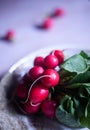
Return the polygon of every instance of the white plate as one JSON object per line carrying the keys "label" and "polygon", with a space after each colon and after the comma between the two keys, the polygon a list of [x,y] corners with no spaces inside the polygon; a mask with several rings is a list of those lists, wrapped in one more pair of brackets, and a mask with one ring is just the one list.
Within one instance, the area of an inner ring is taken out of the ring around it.
{"label": "white plate", "polygon": [[[8,89],[11,86],[15,86],[15,82],[16,82],[15,76],[21,78],[33,65],[33,61],[36,56],[45,56],[51,52],[52,50],[57,49],[61,49],[59,45],[58,47],[46,48],[39,50],[23,58],[11,67],[8,72],[2,79],[0,85],[0,90],[3,90],[1,91],[0,92],[0,101],[4,100],[7,101],[7,100],[2,98],[4,92],[5,95],[5,93]],[[24,122],[27,127],[27,129],[21,129],[24,130],[41,130],[42,126],[43,128],[43,130],[72,130],[72,129],[59,124],[58,122],[51,120],[45,117],[30,117],[24,116],[17,114],[17,113],[14,109],[14,113],[10,114],[10,111],[8,110],[12,109],[7,106],[8,109],[4,111],[7,113],[8,113],[10,118],[12,118],[18,122],[18,120],[22,120],[22,122]],[[82,50],[80,49],[64,49],[65,58],[72,56],[72,55],[80,52]],[[87,128],[84,128],[82,129],[87,130]],[[0,107],[0,111],[2,112],[2,110]],[[17,126],[21,124],[17,123],[18,124]],[[79,129],[75,129],[73,130],[77,130]],[[19,130],[17,129],[16,129],[14,130]],[[13,124],[14,126],[14,121]],[[88,50],[87,52],[89,52]],[[14,91],[14,88],[13,89]]]}

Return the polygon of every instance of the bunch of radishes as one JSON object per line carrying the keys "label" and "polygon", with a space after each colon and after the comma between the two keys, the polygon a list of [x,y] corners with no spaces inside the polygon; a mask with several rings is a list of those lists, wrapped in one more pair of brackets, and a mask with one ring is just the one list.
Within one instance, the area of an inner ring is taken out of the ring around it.
{"label": "bunch of radishes", "polygon": [[34,114],[40,111],[41,111],[47,116],[51,118],[53,118],[55,116],[55,112],[58,105],[56,100],[51,98],[51,89],[55,87],[59,84],[60,80],[60,75],[57,70],[56,67],[61,65],[64,61],[64,56],[63,51],[59,50],[55,50],[53,51],[45,57],[39,56],[34,59],[34,65],[23,77],[23,83],[21,83],[16,87],[15,96],[16,102],[19,106],[20,109],[24,112],[28,114]]}

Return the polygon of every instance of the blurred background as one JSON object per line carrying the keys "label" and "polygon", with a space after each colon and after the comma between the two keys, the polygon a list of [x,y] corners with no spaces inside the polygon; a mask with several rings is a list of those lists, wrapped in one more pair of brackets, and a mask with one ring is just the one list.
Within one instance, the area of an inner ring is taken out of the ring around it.
{"label": "blurred background", "polygon": [[[10,67],[20,59],[32,52],[34,52],[39,49],[54,46],[59,45],[61,49],[70,48],[88,48],[89,50],[90,38],[90,1],[88,0],[0,0],[0,77],[6,73]],[[62,16],[52,17],[51,20],[52,23],[48,23],[50,24],[48,28],[40,28],[40,27],[43,23],[55,10],[56,9],[63,9],[61,10],[65,12]],[[15,33],[11,40],[6,39],[7,32],[10,31],[10,30]]]}

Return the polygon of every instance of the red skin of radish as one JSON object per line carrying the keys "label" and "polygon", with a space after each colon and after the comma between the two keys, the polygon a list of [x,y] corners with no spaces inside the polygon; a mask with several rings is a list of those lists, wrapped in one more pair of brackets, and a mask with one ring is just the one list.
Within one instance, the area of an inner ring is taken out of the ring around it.
{"label": "red skin of radish", "polygon": [[40,108],[40,105],[33,106],[29,103],[31,102],[29,101],[25,103],[24,106],[25,111],[29,114],[34,114],[38,112]]}
{"label": "red skin of radish", "polygon": [[48,88],[53,87],[54,87],[59,83],[60,79],[60,77],[57,71],[53,69],[46,69],[43,74],[44,75],[48,75],[48,77],[44,77],[41,79],[41,83]]}
{"label": "red skin of radish", "polygon": [[41,109],[45,116],[46,116],[50,118],[54,118],[55,116],[56,109],[57,107],[57,103],[53,100],[47,100],[43,101],[43,103],[41,105]]}
{"label": "red skin of radish", "polygon": [[26,86],[24,85],[26,84],[21,83],[23,84],[19,84],[16,88],[16,92],[15,93],[17,97],[21,99],[25,99],[27,97],[28,91]]}
{"label": "red skin of radish", "polygon": [[49,69],[49,68],[53,69],[58,66],[59,62],[57,57],[54,55],[53,55],[49,54],[51,55],[46,56],[44,60],[44,66]]}
{"label": "red skin of radish", "polygon": [[27,73],[23,76],[23,81],[25,85],[30,86],[31,83],[32,85],[32,81]]}
{"label": "red skin of radish", "polygon": [[42,25],[43,28],[48,29],[52,28],[53,26],[53,19],[51,18],[46,18]]}
{"label": "red skin of radish", "polygon": [[29,70],[28,75],[30,79],[30,80],[34,81],[35,80],[43,74],[44,70],[41,66],[35,66]]}
{"label": "red skin of radish", "polygon": [[53,14],[55,15],[53,16],[63,16],[65,13],[63,9],[59,8],[57,8],[58,9],[55,9]]}
{"label": "red skin of radish", "polygon": [[58,58],[59,64],[59,65],[63,63],[64,61],[64,55],[63,51],[59,50],[55,50],[50,53],[53,54]]}
{"label": "red skin of radish", "polygon": [[32,103],[32,104],[36,104],[41,102],[47,98],[49,94],[49,90],[43,86],[44,85],[37,83],[39,84],[35,84],[32,88],[30,92],[29,99]]}
{"label": "red skin of radish", "polygon": [[39,56],[35,58],[34,61],[34,66],[42,66],[43,68],[44,64],[44,58],[41,56]]}
{"label": "red skin of radish", "polygon": [[5,38],[8,40],[13,40],[15,36],[15,31],[13,30],[9,30],[6,34]]}

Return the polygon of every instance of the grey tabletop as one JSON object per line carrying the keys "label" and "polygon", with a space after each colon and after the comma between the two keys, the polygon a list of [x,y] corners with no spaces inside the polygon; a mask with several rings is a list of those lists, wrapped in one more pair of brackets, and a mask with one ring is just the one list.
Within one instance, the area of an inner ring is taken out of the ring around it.
{"label": "grey tabletop", "polygon": [[[61,48],[72,48],[70,47],[77,48],[88,48],[89,50],[90,34],[90,1],[88,0],[38,0],[0,0],[0,36],[1,38],[5,34],[7,30],[11,29],[15,30],[16,34],[15,39],[13,42],[8,42],[4,40],[0,39],[0,75],[7,72],[9,68],[21,58],[25,56],[30,53],[45,47],[55,46],[56,44],[61,46]],[[59,7],[63,9],[66,12],[64,17],[54,18],[54,24],[52,28],[48,30],[43,30],[36,28],[36,25],[44,20],[54,9]]]}

